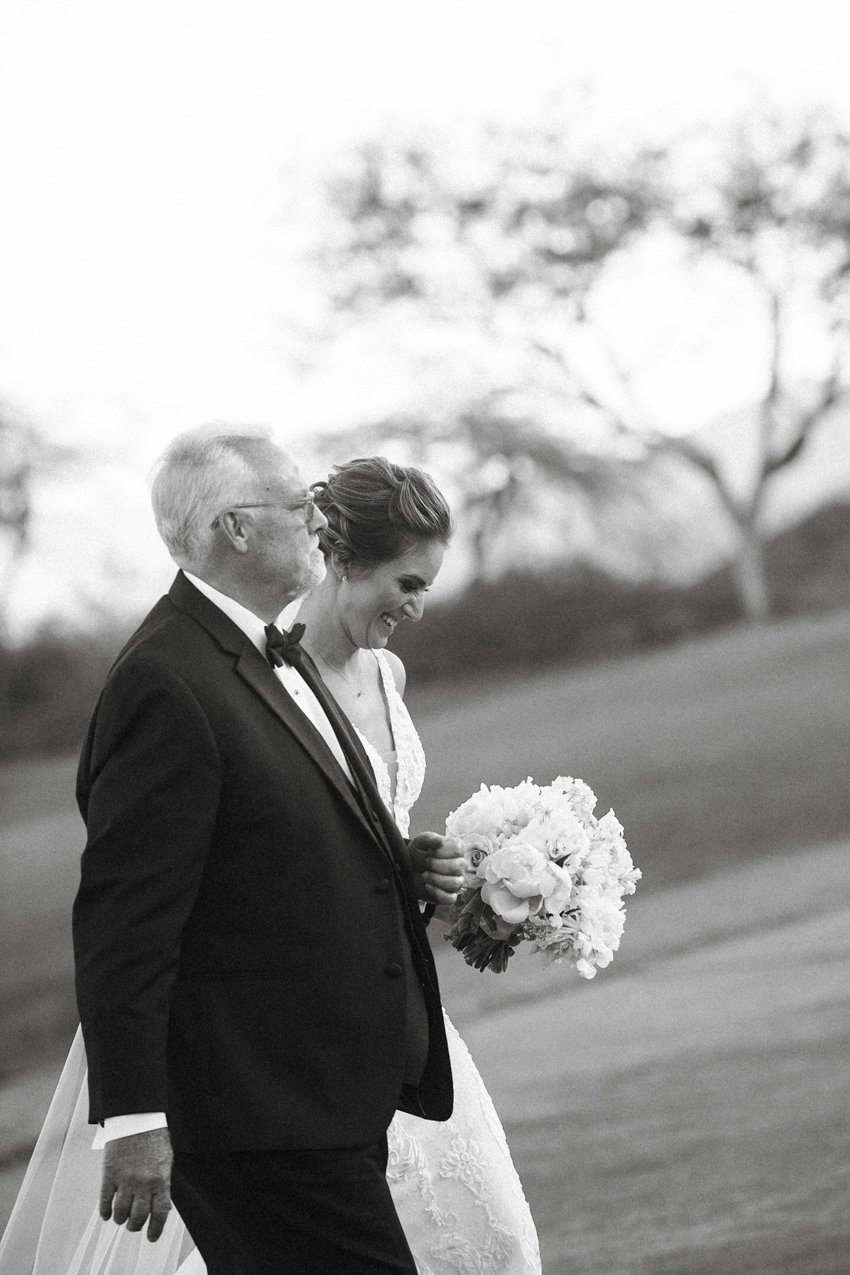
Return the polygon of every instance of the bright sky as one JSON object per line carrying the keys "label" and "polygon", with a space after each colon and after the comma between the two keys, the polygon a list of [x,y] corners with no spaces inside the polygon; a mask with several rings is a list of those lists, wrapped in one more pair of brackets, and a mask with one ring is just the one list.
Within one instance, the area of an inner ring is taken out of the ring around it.
{"label": "bright sky", "polygon": [[174,431],[219,417],[272,421],[290,437],[328,420],[340,421],[376,378],[350,363],[306,378],[293,366],[288,322],[311,309],[291,257],[281,209],[289,172],[306,159],[319,169],[350,142],[394,124],[537,118],[563,87],[589,86],[601,126],[636,133],[673,133],[689,122],[724,116],[762,90],[784,105],[826,101],[850,118],[850,9],[845,0],[808,0],[805,5],[759,0],[716,0],[709,6],[650,0],[572,4],[567,0],[432,0],[419,5],[381,0],[232,0],[3,0],[0,26],[0,395],[24,409],[47,434],[146,464]]}
{"label": "bright sky", "polygon": [[0,31],[0,392],[27,408],[46,431],[84,440],[144,435],[154,449],[174,430],[214,416],[272,417],[295,432],[330,408],[322,387],[304,387],[287,365],[285,315],[297,312],[297,277],[285,269],[285,232],[279,213],[283,166],[306,155],[320,156],[392,122],[533,116],[562,84],[588,83],[601,113],[626,129],[665,129],[732,109],[761,85],[785,104],[821,99],[850,109],[848,5],[814,0],[804,5],[720,0],[707,7],[645,0],[590,4],[432,0],[426,5],[341,0],[243,0],[226,5],[213,0],[4,0]]}

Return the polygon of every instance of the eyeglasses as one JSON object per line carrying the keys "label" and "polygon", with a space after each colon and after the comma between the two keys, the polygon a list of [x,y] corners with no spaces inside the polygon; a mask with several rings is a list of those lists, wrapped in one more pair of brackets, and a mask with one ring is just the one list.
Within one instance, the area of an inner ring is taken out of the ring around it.
{"label": "eyeglasses", "polygon": [[315,511],[315,500],[311,495],[300,500],[292,502],[261,502],[243,503],[230,505],[212,521],[209,527],[213,528],[217,525],[227,512],[244,509],[263,508],[283,508],[293,512],[300,509],[304,510],[304,521],[308,525],[312,522]]}

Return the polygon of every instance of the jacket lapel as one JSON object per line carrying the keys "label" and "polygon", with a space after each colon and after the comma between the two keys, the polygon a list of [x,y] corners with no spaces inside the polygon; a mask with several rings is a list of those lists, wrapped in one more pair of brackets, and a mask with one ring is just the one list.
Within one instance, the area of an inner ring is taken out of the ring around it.
{"label": "jacket lapel", "polygon": [[223,650],[236,657],[234,667],[237,674],[285,726],[309,755],[349,808],[369,830],[385,852],[389,849],[368,809],[364,807],[323,738],[290,697],[270,666],[243,631],[180,573],[169,590],[169,598],[174,604],[207,630]]}
{"label": "jacket lapel", "polygon": [[266,664],[252,644],[239,658],[236,665],[236,672],[292,733],[352,811],[374,832],[371,823],[357,798],[355,791],[321,735],[294,702],[274,673],[270,665]]}
{"label": "jacket lapel", "polygon": [[357,734],[322,679],[314,663],[307,653],[303,651],[301,659],[301,671],[305,681],[316,697],[327,716],[345,754],[368,815],[374,825],[375,832],[394,857],[404,841],[393,819],[380,796],[372,766]]}

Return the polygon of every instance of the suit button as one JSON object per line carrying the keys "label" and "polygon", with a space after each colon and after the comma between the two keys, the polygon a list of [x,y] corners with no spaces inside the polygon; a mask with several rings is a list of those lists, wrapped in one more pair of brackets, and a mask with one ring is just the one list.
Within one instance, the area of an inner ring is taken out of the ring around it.
{"label": "suit button", "polygon": [[386,894],[389,892],[391,884],[389,879],[382,879],[375,885],[375,891],[380,894]]}
{"label": "suit button", "polygon": [[389,962],[385,969],[386,976],[393,979],[399,978],[403,972],[402,966],[396,962]]}

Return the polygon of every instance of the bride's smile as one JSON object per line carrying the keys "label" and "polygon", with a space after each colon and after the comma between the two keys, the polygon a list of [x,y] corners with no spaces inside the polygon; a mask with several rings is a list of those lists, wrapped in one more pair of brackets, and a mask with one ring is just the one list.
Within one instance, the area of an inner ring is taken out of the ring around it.
{"label": "bride's smile", "polygon": [[352,643],[358,647],[379,648],[385,646],[399,624],[406,619],[418,621],[424,612],[424,595],[434,582],[442,564],[445,548],[439,541],[420,541],[397,557],[373,567],[352,567],[339,587],[338,605],[341,624]]}

